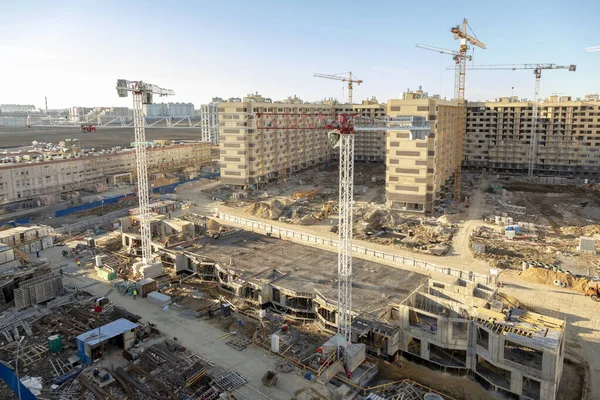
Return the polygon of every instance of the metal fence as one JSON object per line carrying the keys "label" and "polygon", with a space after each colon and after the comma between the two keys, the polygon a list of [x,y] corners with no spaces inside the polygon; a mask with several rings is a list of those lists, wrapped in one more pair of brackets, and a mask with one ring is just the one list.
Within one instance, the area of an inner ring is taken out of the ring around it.
{"label": "metal fence", "polygon": [[[411,258],[384,252],[367,247],[353,245],[352,248],[354,253],[381,259],[394,263],[411,266],[433,272],[440,273],[476,283],[489,284],[493,281],[489,275],[482,274],[439,265]],[[338,241],[274,226],[260,221],[251,220],[222,213],[218,213],[220,219],[238,224],[276,236],[283,239],[285,238],[296,241],[323,245],[335,248],[338,248]]]}
{"label": "metal fence", "polygon": [[55,228],[55,232],[59,234],[63,234],[78,230],[83,230],[94,226],[103,224],[110,221],[123,216],[128,215],[129,208],[120,210],[103,215],[95,218],[89,219],[69,225],[57,228]]}

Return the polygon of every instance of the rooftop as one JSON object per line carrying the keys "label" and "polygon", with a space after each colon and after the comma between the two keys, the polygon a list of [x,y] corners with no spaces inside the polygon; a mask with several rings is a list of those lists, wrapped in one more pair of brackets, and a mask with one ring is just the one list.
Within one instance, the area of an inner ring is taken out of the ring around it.
{"label": "rooftop", "polygon": [[104,341],[131,330],[135,329],[138,325],[124,318],[121,318],[117,320],[95,329],[86,332],[77,336],[77,340],[86,343],[91,346],[94,346]]}
{"label": "rooftop", "polygon": [[[199,255],[212,258],[224,268],[231,262],[231,268],[239,274],[238,278],[247,281],[269,281],[272,285],[298,293],[309,293],[314,296],[318,292],[329,300],[335,300],[337,296],[337,253],[323,250],[245,231],[239,231],[216,240],[207,238],[202,241],[204,247],[195,251]],[[412,292],[427,281],[427,276],[377,263],[354,258],[353,263],[353,308],[367,313],[392,302],[401,302]]]}

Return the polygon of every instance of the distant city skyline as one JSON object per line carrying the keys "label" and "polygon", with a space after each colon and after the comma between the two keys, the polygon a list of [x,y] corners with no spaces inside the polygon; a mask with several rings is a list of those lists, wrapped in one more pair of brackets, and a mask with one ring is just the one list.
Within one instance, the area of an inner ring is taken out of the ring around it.
{"label": "distant city skyline", "polygon": [[[452,98],[454,72],[445,68],[453,65],[451,57],[414,47],[419,42],[456,51],[459,44],[448,30],[466,17],[478,38],[487,45],[487,50],[475,49],[474,64],[511,64],[543,62],[577,65],[577,72],[544,71],[541,86],[541,97],[547,97],[554,93],[582,98],[587,94],[600,92],[600,81],[597,77],[600,60],[600,52],[587,53],[584,48],[600,44],[600,4],[593,2],[567,3],[553,0],[543,4],[507,1],[500,3],[464,2],[459,5],[444,1],[405,4],[401,2],[381,1],[376,4],[332,1],[292,3],[272,1],[174,2],[142,1],[89,3],[82,7],[80,2],[69,1],[45,2],[33,0],[0,5],[0,33],[4,39],[0,45],[5,61],[0,64],[0,76],[4,77],[0,97],[1,104],[32,104],[43,109],[46,95],[50,109],[78,106],[131,106],[131,98],[119,99],[114,88],[117,78],[140,79],[175,90],[176,96],[156,100],[160,102],[190,102],[197,106],[210,102],[213,97],[241,97],[256,91],[275,100],[295,95],[308,102],[332,97],[342,101],[347,98],[347,90],[342,82],[314,78],[313,73],[334,73],[350,71],[365,83],[354,88],[355,103],[374,96],[381,102],[400,97],[401,92],[421,86],[428,94]],[[469,101],[488,100],[511,95],[529,99],[533,98],[534,80],[531,70],[511,71],[468,71],[465,95]]]}

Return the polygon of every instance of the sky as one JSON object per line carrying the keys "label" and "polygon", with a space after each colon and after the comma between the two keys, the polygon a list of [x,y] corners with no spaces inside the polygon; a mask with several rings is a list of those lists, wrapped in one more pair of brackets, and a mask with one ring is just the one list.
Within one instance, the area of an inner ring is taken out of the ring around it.
{"label": "sky", "polygon": [[[315,72],[332,74],[350,71],[364,83],[354,88],[354,102],[374,97],[384,102],[420,85],[430,94],[452,97],[454,73],[451,56],[416,48],[416,42],[457,51],[459,43],[448,30],[466,17],[475,34],[488,48],[473,51],[473,64],[553,63],[562,65],[577,64],[577,71],[545,70],[541,82],[541,97],[555,94],[581,97],[589,93],[600,93],[600,52],[586,53],[584,47],[600,45],[600,2],[591,0],[529,2],[523,1],[446,1],[285,0],[137,1],[66,1],[0,0],[0,103],[32,104],[42,109],[47,95],[49,108],[65,108],[73,106],[131,106],[132,98],[117,98],[115,84],[117,79],[142,80],[176,91],[176,96],[157,101],[191,102],[197,106],[217,97],[240,97],[256,92],[276,100],[295,95],[306,101],[348,97],[343,82],[314,78]],[[531,70],[485,71],[467,71],[466,98],[473,101],[513,95],[533,99],[534,76]]]}

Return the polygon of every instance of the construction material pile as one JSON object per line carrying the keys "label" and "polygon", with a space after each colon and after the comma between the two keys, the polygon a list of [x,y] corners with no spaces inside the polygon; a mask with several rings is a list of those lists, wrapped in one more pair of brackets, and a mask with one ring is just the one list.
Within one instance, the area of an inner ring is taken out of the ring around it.
{"label": "construction material pile", "polygon": [[398,212],[383,208],[364,207],[356,210],[354,217],[355,221],[354,231],[355,237],[387,245],[394,245],[415,251],[439,255],[447,254],[455,229],[450,223],[439,223],[435,220],[431,221],[416,217],[407,217]]}
{"label": "construction material pile", "polygon": [[285,207],[293,203],[292,199],[273,199],[269,200],[263,201],[258,201],[250,205],[245,211],[247,213],[251,215],[267,219],[274,220],[278,219],[281,215]]}
{"label": "construction material pile", "polygon": [[211,180],[204,178],[200,178],[200,179],[193,181],[187,182],[180,185],[176,188],[177,193],[182,193],[188,191],[192,191],[192,190],[200,188],[211,182]]}
{"label": "construction material pile", "polygon": [[557,271],[548,270],[543,268],[531,268],[519,273],[520,278],[521,278],[529,282],[538,283],[555,286],[557,281],[563,283],[565,287],[581,293],[585,293],[585,288],[589,280],[586,278],[578,278],[570,274]]}

